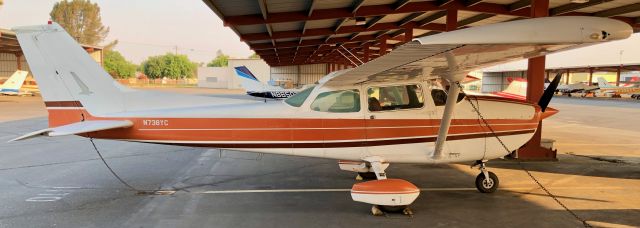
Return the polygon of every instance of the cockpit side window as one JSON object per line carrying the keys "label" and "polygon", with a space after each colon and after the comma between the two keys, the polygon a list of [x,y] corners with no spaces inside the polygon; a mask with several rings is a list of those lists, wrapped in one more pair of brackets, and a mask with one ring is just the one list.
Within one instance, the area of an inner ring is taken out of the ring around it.
{"label": "cockpit side window", "polygon": [[424,104],[424,98],[421,86],[417,84],[411,84],[409,85],[404,85],[380,87],[371,87],[367,89],[368,97],[369,111],[381,111],[392,110],[407,109],[422,108]]}
{"label": "cockpit side window", "polygon": [[320,93],[316,98],[311,105],[311,109],[315,111],[324,112],[340,113],[359,112],[360,110],[360,96],[358,90],[352,89],[354,90],[345,90],[331,91]]}
{"label": "cockpit side window", "polygon": [[[432,89],[431,91],[431,95],[434,102],[435,106],[444,106],[446,103],[447,98],[447,94],[444,90],[440,89]],[[456,102],[458,103],[463,100],[466,95],[464,93],[460,93],[458,97]]]}
{"label": "cockpit side window", "polygon": [[311,93],[315,87],[314,85],[314,87],[310,87],[286,99],[285,102],[286,103],[292,106],[296,107],[300,107],[305,101]]}

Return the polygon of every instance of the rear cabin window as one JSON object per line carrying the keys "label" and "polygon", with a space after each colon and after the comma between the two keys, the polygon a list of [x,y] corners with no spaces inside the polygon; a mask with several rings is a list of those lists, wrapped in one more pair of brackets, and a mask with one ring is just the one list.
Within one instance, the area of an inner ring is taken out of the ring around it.
{"label": "rear cabin window", "polygon": [[[444,90],[438,89],[432,89],[431,91],[431,95],[434,102],[435,106],[443,106],[446,104],[447,96],[448,96],[446,92]],[[460,93],[458,97],[457,102],[458,103],[463,100],[466,95],[464,93]]]}
{"label": "rear cabin window", "polygon": [[286,99],[285,102],[286,103],[290,105],[295,107],[299,107],[303,104],[310,94],[313,91],[314,87],[310,87]]}
{"label": "rear cabin window", "polygon": [[416,84],[412,84],[410,85],[404,85],[380,87],[370,87],[368,90],[368,102],[370,111],[377,111],[396,110],[407,109],[422,108],[424,104],[424,98],[421,86]]}
{"label": "rear cabin window", "polygon": [[337,91],[332,91],[320,93],[316,98],[311,105],[311,109],[315,111],[324,112],[340,113],[359,112],[360,110],[360,96],[358,90],[339,90]]}

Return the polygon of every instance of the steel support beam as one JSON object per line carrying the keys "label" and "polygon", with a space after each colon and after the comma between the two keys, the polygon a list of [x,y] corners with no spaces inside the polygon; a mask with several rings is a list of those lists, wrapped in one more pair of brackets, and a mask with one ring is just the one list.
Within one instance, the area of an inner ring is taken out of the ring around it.
{"label": "steel support beam", "polygon": [[388,38],[384,37],[382,39],[381,37],[379,48],[379,55],[381,56],[386,54],[387,52],[387,39]]}
{"label": "steel support beam", "polygon": [[590,86],[592,86],[593,72],[594,71],[592,67],[589,67],[589,71],[588,84]]}
{"label": "steel support beam", "polygon": [[620,85],[621,68],[621,66],[618,66],[616,70],[617,70],[616,73],[617,73],[616,76],[616,81],[615,85],[618,86]]}
{"label": "steel support beam", "polygon": [[355,12],[352,7],[327,9],[317,9],[309,16],[307,11],[288,12],[276,13],[269,13],[266,20],[262,15],[257,14],[249,15],[228,16],[223,19],[225,26],[265,24],[291,22],[311,20],[340,19],[342,18],[367,17],[395,14],[434,11],[444,10],[453,8],[458,10],[516,16],[521,16],[526,17],[530,15],[525,11],[512,11],[504,5],[493,3],[486,3],[482,2],[471,6],[467,6],[461,3],[454,1],[444,6],[440,6],[434,1],[423,1],[419,2],[410,2],[400,8],[395,9],[395,4],[373,5],[360,6]]}
{"label": "steel support beam", "polygon": [[495,16],[494,14],[490,14],[482,13],[462,20],[458,22],[457,26],[460,27],[466,26],[472,24],[476,22],[482,21],[482,20],[490,18]]}
{"label": "steel support beam", "polygon": [[597,12],[593,14],[594,16],[603,17],[611,17],[619,15],[633,12],[640,11],[640,3],[633,3],[635,4],[631,4],[618,7],[610,9]]}
{"label": "steel support beam", "polygon": [[550,16],[555,16],[564,14],[576,11],[585,8],[597,5],[608,2],[612,1],[614,0],[591,0],[585,3],[571,3],[563,5],[550,9],[550,13],[549,11]]}
{"label": "steel support beam", "polygon": [[454,9],[449,9],[447,10],[446,21],[446,31],[452,31],[457,29],[458,25],[457,19],[458,11]]}
{"label": "steel support beam", "polygon": [[17,68],[17,70],[22,70],[22,63],[21,58],[23,54],[21,53],[15,53]]}
{"label": "steel support beam", "polygon": [[[542,95],[544,88],[545,62],[545,56],[528,59],[527,82],[527,94],[526,98],[528,102],[537,103]],[[542,121],[539,122],[538,128],[529,142],[517,150],[517,158],[521,160],[556,160],[556,152],[546,148],[541,147],[541,143]],[[549,10],[549,0],[532,0],[530,16],[534,18],[539,17],[544,17],[548,16]]]}

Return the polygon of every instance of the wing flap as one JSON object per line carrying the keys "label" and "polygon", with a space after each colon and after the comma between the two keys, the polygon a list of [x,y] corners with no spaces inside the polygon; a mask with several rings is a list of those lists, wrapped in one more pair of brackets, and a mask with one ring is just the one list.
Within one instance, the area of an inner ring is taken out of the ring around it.
{"label": "wing flap", "polygon": [[72,135],[93,132],[112,129],[125,128],[131,127],[133,124],[133,122],[126,120],[93,120],[89,121],[85,121],[61,126],[53,128],[49,128],[36,131],[29,133],[11,140],[8,142],[18,141],[41,136],[48,136],[52,137],[59,136]]}

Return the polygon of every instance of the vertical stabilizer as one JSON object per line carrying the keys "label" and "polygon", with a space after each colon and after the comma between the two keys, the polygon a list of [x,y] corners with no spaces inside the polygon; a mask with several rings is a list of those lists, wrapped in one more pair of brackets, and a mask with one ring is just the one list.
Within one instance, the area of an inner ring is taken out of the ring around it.
{"label": "vertical stabilizer", "polygon": [[29,72],[25,71],[18,70],[12,74],[12,76],[1,85],[0,86],[0,92],[5,93],[9,92],[14,93],[19,93],[19,91],[23,84]]}
{"label": "vertical stabilizer", "polygon": [[60,25],[54,23],[47,25],[31,26],[14,28],[19,42],[33,74],[39,86],[44,102],[72,102],[77,101],[91,113],[101,113],[118,112],[124,110],[124,92],[125,88],[118,84]]}
{"label": "vertical stabilizer", "polygon": [[606,79],[602,77],[598,77],[598,87],[601,88],[612,88],[615,86],[610,85]]}
{"label": "vertical stabilizer", "polygon": [[269,85],[259,81],[251,71],[247,67],[243,66],[238,66],[240,67],[235,67],[235,71],[237,75],[241,80],[241,84],[243,88],[247,90],[247,92],[255,92],[276,91],[283,90],[283,88]]}

